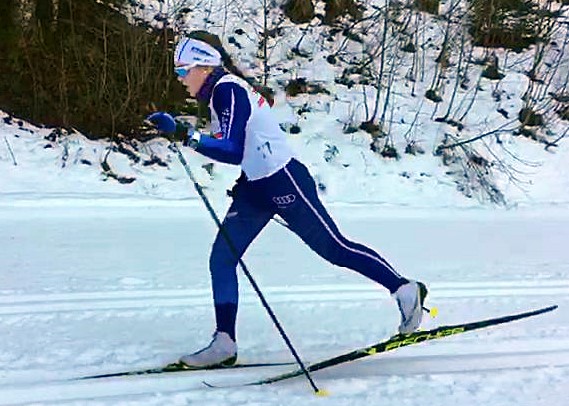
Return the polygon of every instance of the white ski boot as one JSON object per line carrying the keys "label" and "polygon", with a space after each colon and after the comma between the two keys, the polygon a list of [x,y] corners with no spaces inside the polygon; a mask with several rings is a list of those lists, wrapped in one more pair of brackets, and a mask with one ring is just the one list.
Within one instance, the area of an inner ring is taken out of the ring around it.
{"label": "white ski boot", "polygon": [[237,347],[236,343],[226,332],[216,331],[213,336],[213,338],[209,345],[203,349],[190,355],[186,355],[180,358],[180,362],[191,368],[204,368],[220,366],[231,366],[237,361]]}
{"label": "white ski boot", "polygon": [[423,313],[423,306],[428,290],[422,282],[410,281],[400,287],[392,296],[396,299],[401,315],[401,322],[398,329],[400,334],[408,334],[417,330],[421,324]]}

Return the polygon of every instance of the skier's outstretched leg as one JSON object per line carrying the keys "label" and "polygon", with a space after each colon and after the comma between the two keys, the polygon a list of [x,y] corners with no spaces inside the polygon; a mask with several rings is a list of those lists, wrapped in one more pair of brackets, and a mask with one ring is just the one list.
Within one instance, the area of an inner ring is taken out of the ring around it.
{"label": "skier's outstretched leg", "polygon": [[318,197],[315,183],[308,171],[300,162],[293,160],[284,169],[286,181],[290,186],[287,194],[295,196],[292,203],[278,208],[278,212],[287,222],[292,230],[313,250],[333,264],[351,269],[377,282],[386,287],[397,301],[401,314],[400,333],[410,333],[419,327],[422,317],[422,308],[427,292],[426,287],[422,284],[415,281],[411,281],[400,275],[379,253],[364,245],[351,241],[344,237]]}

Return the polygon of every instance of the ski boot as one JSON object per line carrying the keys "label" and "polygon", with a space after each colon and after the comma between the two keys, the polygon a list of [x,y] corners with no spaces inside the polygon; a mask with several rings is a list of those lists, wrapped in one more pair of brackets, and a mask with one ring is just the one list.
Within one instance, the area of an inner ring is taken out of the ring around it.
{"label": "ski boot", "polygon": [[400,334],[409,334],[417,330],[421,323],[424,309],[423,305],[428,292],[427,288],[422,282],[410,281],[409,282],[399,287],[399,289],[391,295],[396,299],[401,315],[401,322],[398,329]]}
{"label": "ski boot", "polygon": [[190,368],[204,368],[222,366],[231,366],[237,361],[237,347],[236,343],[226,332],[216,331],[213,336],[213,338],[209,345],[203,349],[192,354],[183,356],[180,358],[180,362]]}

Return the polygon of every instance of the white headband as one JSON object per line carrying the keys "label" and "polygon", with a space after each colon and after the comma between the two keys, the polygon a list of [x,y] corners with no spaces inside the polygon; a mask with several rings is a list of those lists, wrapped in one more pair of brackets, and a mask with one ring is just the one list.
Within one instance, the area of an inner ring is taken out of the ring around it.
{"label": "white headband", "polygon": [[174,60],[177,65],[182,65],[192,67],[200,65],[201,66],[220,66],[222,61],[221,54],[214,48],[205,42],[194,39],[190,39],[186,37],[182,37],[175,48]]}

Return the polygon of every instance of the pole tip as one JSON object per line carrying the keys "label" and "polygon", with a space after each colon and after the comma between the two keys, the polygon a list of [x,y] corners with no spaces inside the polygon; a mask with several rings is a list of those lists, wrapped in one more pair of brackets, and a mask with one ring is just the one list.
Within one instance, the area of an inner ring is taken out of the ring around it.
{"label": "pole tip", "polygon": [[315,393],[315,395],[321,397],[325,397],[329,396],[330,393],[327,390],[323,389],[318,389]]}
{"label": "pole tip", "polygon": [[431,318],[435,318],[438,316],[439,312],[439,311],[437,307],[433,307],[429,308],[423,306],[423,310],[427,312],[430,316]]}
{"label": "pole tip", "polygon": [[436,307],[432,307],[429,313],[432,318],[436,318],[437,317],[439,313],[439,309]]}

